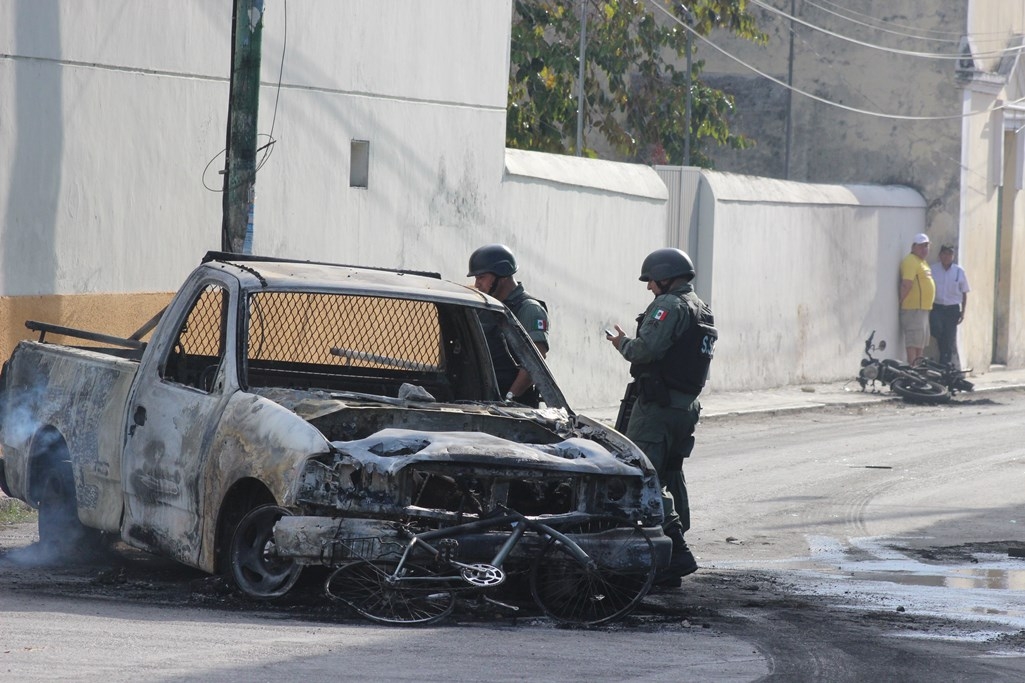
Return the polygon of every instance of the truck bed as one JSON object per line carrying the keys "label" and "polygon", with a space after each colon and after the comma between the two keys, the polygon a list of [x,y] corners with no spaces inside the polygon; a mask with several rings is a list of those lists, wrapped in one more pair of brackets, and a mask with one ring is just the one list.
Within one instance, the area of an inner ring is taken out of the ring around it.
{"label": "truck bed", "polygon": [[[14,496],[33,501],[30,490],[30,458],[43,450],[65,446],[75,475],[80,517],[86,525],[107,530],[117,530],[121,506],[121,457],[126,399],[139,364],[137,360],[120,357],[124,349],[82,348],[23,340],[16,348],[5,368],[1,399],[9,403],[3,425],[5,449],[3,455],[6,481]],[[48,444],[44,436],[49,433],[65,434],[66,443]]]}

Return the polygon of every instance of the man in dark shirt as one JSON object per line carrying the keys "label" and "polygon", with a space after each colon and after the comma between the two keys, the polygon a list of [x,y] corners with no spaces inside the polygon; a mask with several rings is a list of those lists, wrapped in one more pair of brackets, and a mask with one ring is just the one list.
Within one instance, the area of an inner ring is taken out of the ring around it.
{"label": "man in dark shirt", "polygon": [[[512,312],[526,330],[543,358],[548,354],[549,316],[544,303],[525,292],[523,285],[512,277],[518,270],[515,256],[507,246],[500,244],[491,244],[480,247],[472,253],[469,259],[468,277],[473,277],[475,288],[503,302]],[[506,399],[536,406],[539,398],[529,373],[512,358],[496,330],[485,329],[500,391]]]}

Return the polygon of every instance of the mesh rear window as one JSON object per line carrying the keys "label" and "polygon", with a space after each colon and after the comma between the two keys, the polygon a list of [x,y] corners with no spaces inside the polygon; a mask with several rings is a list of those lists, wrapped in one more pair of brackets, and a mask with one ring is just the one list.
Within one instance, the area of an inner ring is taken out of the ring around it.
{"label": "mesh rear window", "polygon": [[180,332],[178,340],[180,352],[193,356],[218,357],[222,352],[222,323],[228,294],[218,286],[208,285],[201,293],[189,314]]}
{"label": "mesh rear window", "polygon": [[332,294],[270,291],[253,293],[249,299],[248,360],[426,372],[442,372],[445,365],[438,309],[434,303],[389,298]]}

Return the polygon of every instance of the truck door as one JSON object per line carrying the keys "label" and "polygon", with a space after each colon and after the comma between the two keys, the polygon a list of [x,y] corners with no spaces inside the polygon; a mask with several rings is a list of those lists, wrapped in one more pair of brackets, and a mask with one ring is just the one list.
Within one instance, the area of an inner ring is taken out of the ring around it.
{"label": "truck door", "polygon": [[228,400],[238,384],[231,379],[235,362],[234,354],[225,352],[236,317],[227,284],[201,281],[193,285],[193,296],[180,297],[182,306],[172,305],[160,327],[171,331],[154,340],[142,364],[127,405],[125,451],[122,465],[126,499],[122,536],[127,543],[165,554],[189,565],[196,565],[201,547],[201,521],[204,506],[202,480],[211,441]]}

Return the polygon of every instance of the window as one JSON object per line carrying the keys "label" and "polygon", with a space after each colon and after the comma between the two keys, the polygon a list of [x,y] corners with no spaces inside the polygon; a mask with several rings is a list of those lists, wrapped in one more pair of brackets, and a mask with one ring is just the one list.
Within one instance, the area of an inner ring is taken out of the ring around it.
{"label": "window", "polygon": [[359,140],[352,140],[350,152],[350,187],[368,188],[369,161],[369,141]]}
{"label": "window", "polygon": [[209,393],[212,389],[224,354],[225,333],[228,293],[220,286],[208,284],[196,299],[160,369],[161,377],[166,381],[196,388]]}

